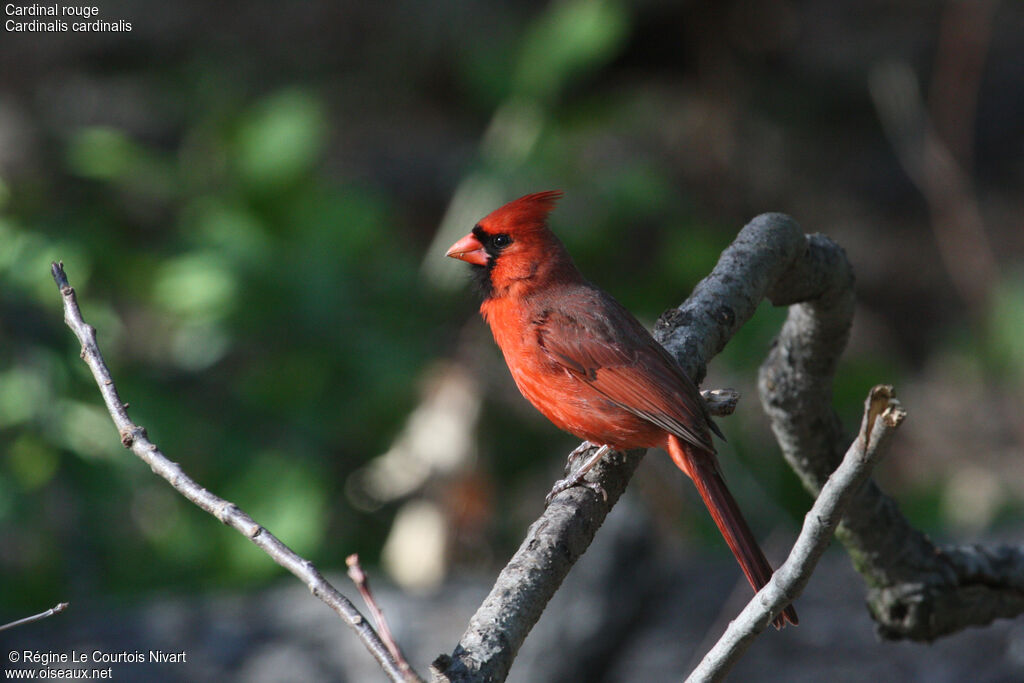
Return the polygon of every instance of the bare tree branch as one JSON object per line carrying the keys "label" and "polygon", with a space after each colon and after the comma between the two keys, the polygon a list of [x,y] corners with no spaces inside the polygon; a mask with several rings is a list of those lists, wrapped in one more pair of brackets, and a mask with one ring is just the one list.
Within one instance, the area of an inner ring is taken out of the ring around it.
{"label": "bare tree branch", "polygon": [[372,616],[382,640],[407,679],[411,681],[419,680],[415,674],[394,638],[383,612],[373,595],[366,575],[360,564],[358,554],[351,554],[346,559],[346,564],[348,568],[348,575],[358,589]]}
{"label": "bare tree branch", "polygon": [[625,453],[611,452],[593,468],[587,478],[599,482],[607,496],[607,502],[595,490],[579,487],[562,492],[530,527],[520,548],[500,574],[492,590],[470,621],[469,627],[452,656],[443,655],[437,658],[431,668],[435,680],[452,681],[503,681],[519,648],[569,571],[589,545],[611,508],[622,494],[644,451],[634,450]]}
{"label": "bare tree branch", "polygon": [[[900,513],[897,503],[870,481],[856,494],[837,533],[868,585],[868,605],[883,638],[927,641],[976,625],[1024,613],[1024,552],[1018,547],[937,547]],[[793,304],[775,344],[760,371],[758,392],[784,456],[811,493],[816,495],[841,459],[848,439],[832,406],[832,380],[853,316],[852,274],[844,257],[827,268],[836,275],[815,298],[807,298],[798,278],[774,291],[773,304]],[[824,238],[809,237],[809,243]]]}
{"label": "bare tree branch", "polygon": [[[65,321],[82,345],[81,356],[90,368],[121,438],[121,442],[186,498],[227,525],[238,531],[269,555],[277,563],[303,581],[314,595],[330,607],[352,628],[392,681],[403,683],[411,680],[394,659],[376,632],[354,605],[323,578],[312,562],[301,557],[235,505],[213,494],[188,477],[179,465],[169,460],[148,438],[145,429],[131,422],[97,344],[95,328],[85,322],[80,311],[74,289],[69,285],[62,263],[53,263],[51,267],[53,277],[63,297]],[[413,673],[412,680],[419,680]]]}
{"label": "bare tree branch", "polygon": [[866,400],[860,432],[847,451],[842,461],[822,488],[821,492],[805,518],[802,530],[787,559],[774,574],[767,585],[758,592],[687,679],[692,682],[721,681],[758,635],[762,633],[783,608],[801,594],[821,556],[827,548],[846,507],[868,478],[873,467],[883,454],[882,446],[904,419],[905,413],[888,386],[875,386]]}
{"label": "bare tree branch", "polygon": [[62,602],[49,609],[37,614],[0,625],[0,631],[6,630],[36,622],[61,613],[67,609],[70,603],[66,602]]}

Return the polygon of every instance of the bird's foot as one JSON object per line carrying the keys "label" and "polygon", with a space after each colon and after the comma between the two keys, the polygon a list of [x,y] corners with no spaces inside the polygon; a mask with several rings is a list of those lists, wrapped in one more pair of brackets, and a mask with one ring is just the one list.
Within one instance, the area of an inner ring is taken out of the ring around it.
{"label": "bird's foot", "polygon": [[590,449],[595,447],[597,445],[588,441],[584,441],[572,451],[568,454],[564,471],[567,479],[573,470],[573,467],[577,460],[579,458]]}
{"label": "bird's foot", "polygon": [[[597,449],[581,466],[564,478],[557,481],[552,489],[545,498],[545,502],[548,506],[556,496],[567,489],[577,486],[583,486],[600,494],[603,500],[607,503],[608,497],[607,493],[599,483],[583,481],[584,476],[612,449],[605,445]],[[585,442],[570,454],[567,469],[571,466],[573,460],[594,444]]]}

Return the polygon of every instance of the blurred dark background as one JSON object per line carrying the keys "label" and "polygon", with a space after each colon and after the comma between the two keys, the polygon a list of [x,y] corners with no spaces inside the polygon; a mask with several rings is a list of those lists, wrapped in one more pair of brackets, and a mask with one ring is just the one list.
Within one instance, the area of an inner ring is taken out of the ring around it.
{"label": "blurred dark background", "polygon": [[[856,271],[859,303],[851,343],[836,381],[836,408],[853,429],[869,386],[893,382],[911,414],[878,478],[917,525],[944,542],[1019,537],[1024,496],[1024,182],[1024,4],[1012,2],[613,2],[445,2],[159,3],[101,0],[99,20],[131,22],[131,32],[0,33],[0,623],[68,599],[82,615],[179,596],[251,591],[281,580],[282,571],[247,542],[183,500],[122,448],[63,317],[48,263],[61,258],[130,411],[160,447],[204,486],[235,502],[299,552],[331,571],[357,551],[373,574],[424,596],[459,575],[491,576],[515,547],[575,442],[535,414],[517,394],[476,310],[464,265],[442,258],[446,247],[489,210],[526,192],[558,188],[566,193],[551,221],[584,272],[648,323],[684,298],[746,221],[763,211],[783,211],[844,245]],[[728,480],[758,533],[791,538],[810,500],[782,462],[756,401],[756,371],[785,313],[766,305],[711,365],[705,385],[737,387],[745,395],[737,415],[719,422],[729,441],[720,448]],[[729,557],[688,482],[661,454],[651,453],[631,487],[662,542],[721,560]]]}

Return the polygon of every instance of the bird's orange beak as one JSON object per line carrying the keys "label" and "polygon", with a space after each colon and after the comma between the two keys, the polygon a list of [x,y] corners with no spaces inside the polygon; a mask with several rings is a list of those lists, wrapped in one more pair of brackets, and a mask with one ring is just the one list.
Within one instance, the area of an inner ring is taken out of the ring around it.
{"label": "bird's orange beak", "polygon": [[446,256],[462,260],[468,263],[485,267],[490,259],[482,244],[471,232],[451,246],[446,253]]}

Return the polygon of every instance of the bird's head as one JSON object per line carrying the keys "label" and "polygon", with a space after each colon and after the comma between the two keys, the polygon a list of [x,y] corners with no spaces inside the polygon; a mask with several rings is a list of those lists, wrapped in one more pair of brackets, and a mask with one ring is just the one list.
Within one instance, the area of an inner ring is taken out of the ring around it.
{"label": "bird's head", "polygon": [[504,295],[513,290],[527,289],[549,279],[548,274],[565,270],[564,264],[575,270],[563,245],[547,226],[547,217],[556,202],[563,194],[559,191],[546,191],[527,195],[506,204],[492,212],[478,222],[471,232],[450,247],[445,255],[470,263],[485,298]]}

